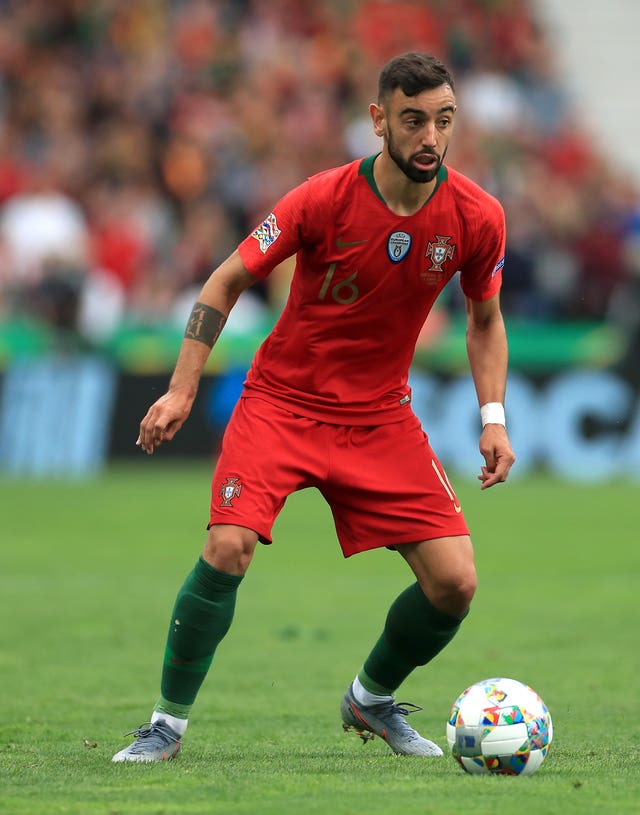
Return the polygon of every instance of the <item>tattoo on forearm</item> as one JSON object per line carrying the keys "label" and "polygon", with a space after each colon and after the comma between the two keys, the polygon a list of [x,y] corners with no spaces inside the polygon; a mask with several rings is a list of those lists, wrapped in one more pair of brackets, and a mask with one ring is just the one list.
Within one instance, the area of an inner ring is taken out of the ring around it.
{"label": "tattoo on forearm", "polygon": [[200,302],[196,302],[193,308],[188,321],[184,336],[187,338],[201,342],[212,348],[219,336],[226,321],[226,317],[218,310]]}

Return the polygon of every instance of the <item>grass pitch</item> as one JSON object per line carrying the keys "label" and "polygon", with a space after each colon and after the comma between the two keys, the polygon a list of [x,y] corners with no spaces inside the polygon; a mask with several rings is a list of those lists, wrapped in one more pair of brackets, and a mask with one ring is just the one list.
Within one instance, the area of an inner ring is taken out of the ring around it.
{"label": "grass pitch", "polygon": [[208,513],[209,467],[163,460],[161,456],[112,469],[87,483],[0,481],[0,612],[0,678],[3,704],[0,719],[0,813],[11,815],[177,815],[221,813],[232,815],[396,815],[529,813],[620,815],[639,811],[638,756],[640,710],[638,673],[638,485],[575,486],[540,476],[517,480],[481,494],[474,481],[456,481],[476,547],[480,586],[472,611],[455,641],[429,666],[416,672],[401,689],[401,697],[425,706],[410,721],[445,748],[444,728],[449,707],[461,689],[482,678],[504,674],[525,681],[541,694],[553,714],[556,737],[546,764],[529,778],[466,776],[452,759],[426,760],[394,756],[379,739],[366,745],[341,730],[338,707],[343,692],[379,633],[389,603],[411,578],[401,558],[385,550],[342,560],[328,511],[317,492],[303,492],[290,499],[276,527],[274,547],[261,547],[240,590],[235,624],[221,647],[195,707],[180,759],[153,766],[111,764],[111,755],[129,741],[121,735],[147,718],[158,693],[160,663],[171,607],[177,588],[199,554]]}

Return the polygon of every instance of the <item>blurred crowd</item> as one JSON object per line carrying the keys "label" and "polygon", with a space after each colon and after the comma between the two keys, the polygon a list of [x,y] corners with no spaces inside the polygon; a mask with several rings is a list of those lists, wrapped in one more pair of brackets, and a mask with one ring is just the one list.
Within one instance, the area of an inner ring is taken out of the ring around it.
{"label": "blurred crowd", "polygon": [[[381,65],[402,50],[425,50],[441,56],[455,74],[460,109],[448,162],[500,198],[508,216],[508,247],[502,304],[508,317],[541,320],[608,320],[632,326],[640,311],[640,193],[579,122],[554,59],[555,47],[527,0],[340,0],[310,3],[285,0],[0,0],[0,321],[27,314],[100,345],[126,324],[183,326],[201,282],[287,190],[315,172],[379,150],[367,117]],[[286,287],[286,271],[253,290],[235,319],[234,330],[250,330],[266,311],[278,307]]]}

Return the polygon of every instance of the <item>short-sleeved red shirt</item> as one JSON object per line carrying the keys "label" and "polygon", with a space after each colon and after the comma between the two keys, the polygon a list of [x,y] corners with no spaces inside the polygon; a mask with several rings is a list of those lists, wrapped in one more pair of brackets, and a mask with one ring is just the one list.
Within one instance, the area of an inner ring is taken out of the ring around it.
{"label": "short-sleeved red shirt", "polygon": [[498,201],[460,173],[443,166],[439,172],[436,189],[426,204],[410,217],[393,214],[384,202],[373,179],[373,156],[315,175],[283,197],[265,220],[239,246],[240,256],[249,273],[262,280],[279,263],[296,253],[296,263],[289,298],[274,329],[259,348],[245,382],[244,396],[259,396],[299,414],[327,422],[361,425],[377,425],[402,420],[410,408],[408,374],[419,332],[440,291],[458,270],[464,295],[479,302],[493,297],[500,288],[505,245],[504,213]]}

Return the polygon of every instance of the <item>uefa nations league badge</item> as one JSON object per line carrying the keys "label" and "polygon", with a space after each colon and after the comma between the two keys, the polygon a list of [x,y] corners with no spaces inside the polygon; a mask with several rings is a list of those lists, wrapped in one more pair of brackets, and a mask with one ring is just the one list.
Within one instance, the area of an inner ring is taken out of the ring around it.
{"label": "uefa nations league badge", "polygon": [[396,231],[391,234],[388,240],[387,249],[390,260],[395,263],[400,262],[407,254],[411,245],[411,237],[408,233],[401,231]]}

